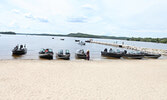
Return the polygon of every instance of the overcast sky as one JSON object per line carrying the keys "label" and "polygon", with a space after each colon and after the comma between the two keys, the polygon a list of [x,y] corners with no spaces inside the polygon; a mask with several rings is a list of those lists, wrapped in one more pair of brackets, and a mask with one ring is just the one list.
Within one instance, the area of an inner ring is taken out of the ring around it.
{"label": "overcast sky", "polygon": [[50,33],[67,34],[73,32],[80,32],[92,34],[103,35],[117,36],[138,37],[167,37],[167,0],[0,0],[0,31],[9,31],[29,33]]}

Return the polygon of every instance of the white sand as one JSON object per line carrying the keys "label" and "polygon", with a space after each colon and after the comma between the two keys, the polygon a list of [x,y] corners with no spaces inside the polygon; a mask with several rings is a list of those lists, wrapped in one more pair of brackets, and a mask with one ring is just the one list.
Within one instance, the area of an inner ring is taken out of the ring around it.
{"label": "white sand", "polygon": [[167,100],[167,60],[125,60],[103,61],[60,61],[52,60],[48,61],[34,60],[0,60],[0,100]]}

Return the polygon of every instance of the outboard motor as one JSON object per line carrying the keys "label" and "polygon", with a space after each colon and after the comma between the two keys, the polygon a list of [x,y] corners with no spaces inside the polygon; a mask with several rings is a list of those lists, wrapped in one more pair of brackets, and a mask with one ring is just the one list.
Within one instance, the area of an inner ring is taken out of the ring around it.
{"label": "outboard motor", "polygon": [[124,54],[127,54],[127,50],[124,50]]}

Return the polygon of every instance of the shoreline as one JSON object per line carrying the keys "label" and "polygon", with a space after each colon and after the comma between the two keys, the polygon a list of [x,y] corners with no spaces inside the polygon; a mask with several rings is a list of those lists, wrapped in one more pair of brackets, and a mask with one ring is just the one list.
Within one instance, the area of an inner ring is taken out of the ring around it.
{"label": "shoreline", "polygon": [[109,58],[104,58],[102,59],[92,59],[88,60],[82,59],[72,59],[68,60],[60,59],[50,59],[52,60],[46,59],[0,59],[0,61],[6,61],[4,60],[9,61],[20,61],[18,60],[25,61],[66,61],[64,62],[73,61],[71,62],[80,61],[89,61],[87,62],[96,61],[103,61],[101,62],[105,61],[103,62],[108,61],[106,62],[115,61],[153,61],[151,60],[157,61],[166,60],[167,62],[167,58],[152,59],[151,58],[141,59],[131,59],[130,58],[128,59],[129,58],[125,59]]}
{"label": "shoreline", "polygon": [[86,61],[84,60],[80,61],[48,60],[0,60],[0,86],[1,84],[0,91],[0,99],[5,100],[7,99],[10,100],[55,100],[112,100],[110,99],[117,100],[166,100],[167,98],[167,94],[166,96],[167,90],[167,59],[157,60],[157,59],[149,60],[115,60],[107,61],[109,60],[91,61]]}

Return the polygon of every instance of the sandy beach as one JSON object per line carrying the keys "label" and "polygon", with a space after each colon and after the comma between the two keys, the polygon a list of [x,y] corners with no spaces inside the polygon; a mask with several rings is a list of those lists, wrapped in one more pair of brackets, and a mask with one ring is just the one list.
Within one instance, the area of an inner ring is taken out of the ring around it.
{"label": "sandy beach", "polygon": [[45,60],[0,60],[0,100],[167,100],[167,60],[129,60],[93,61],[67,61]]}

